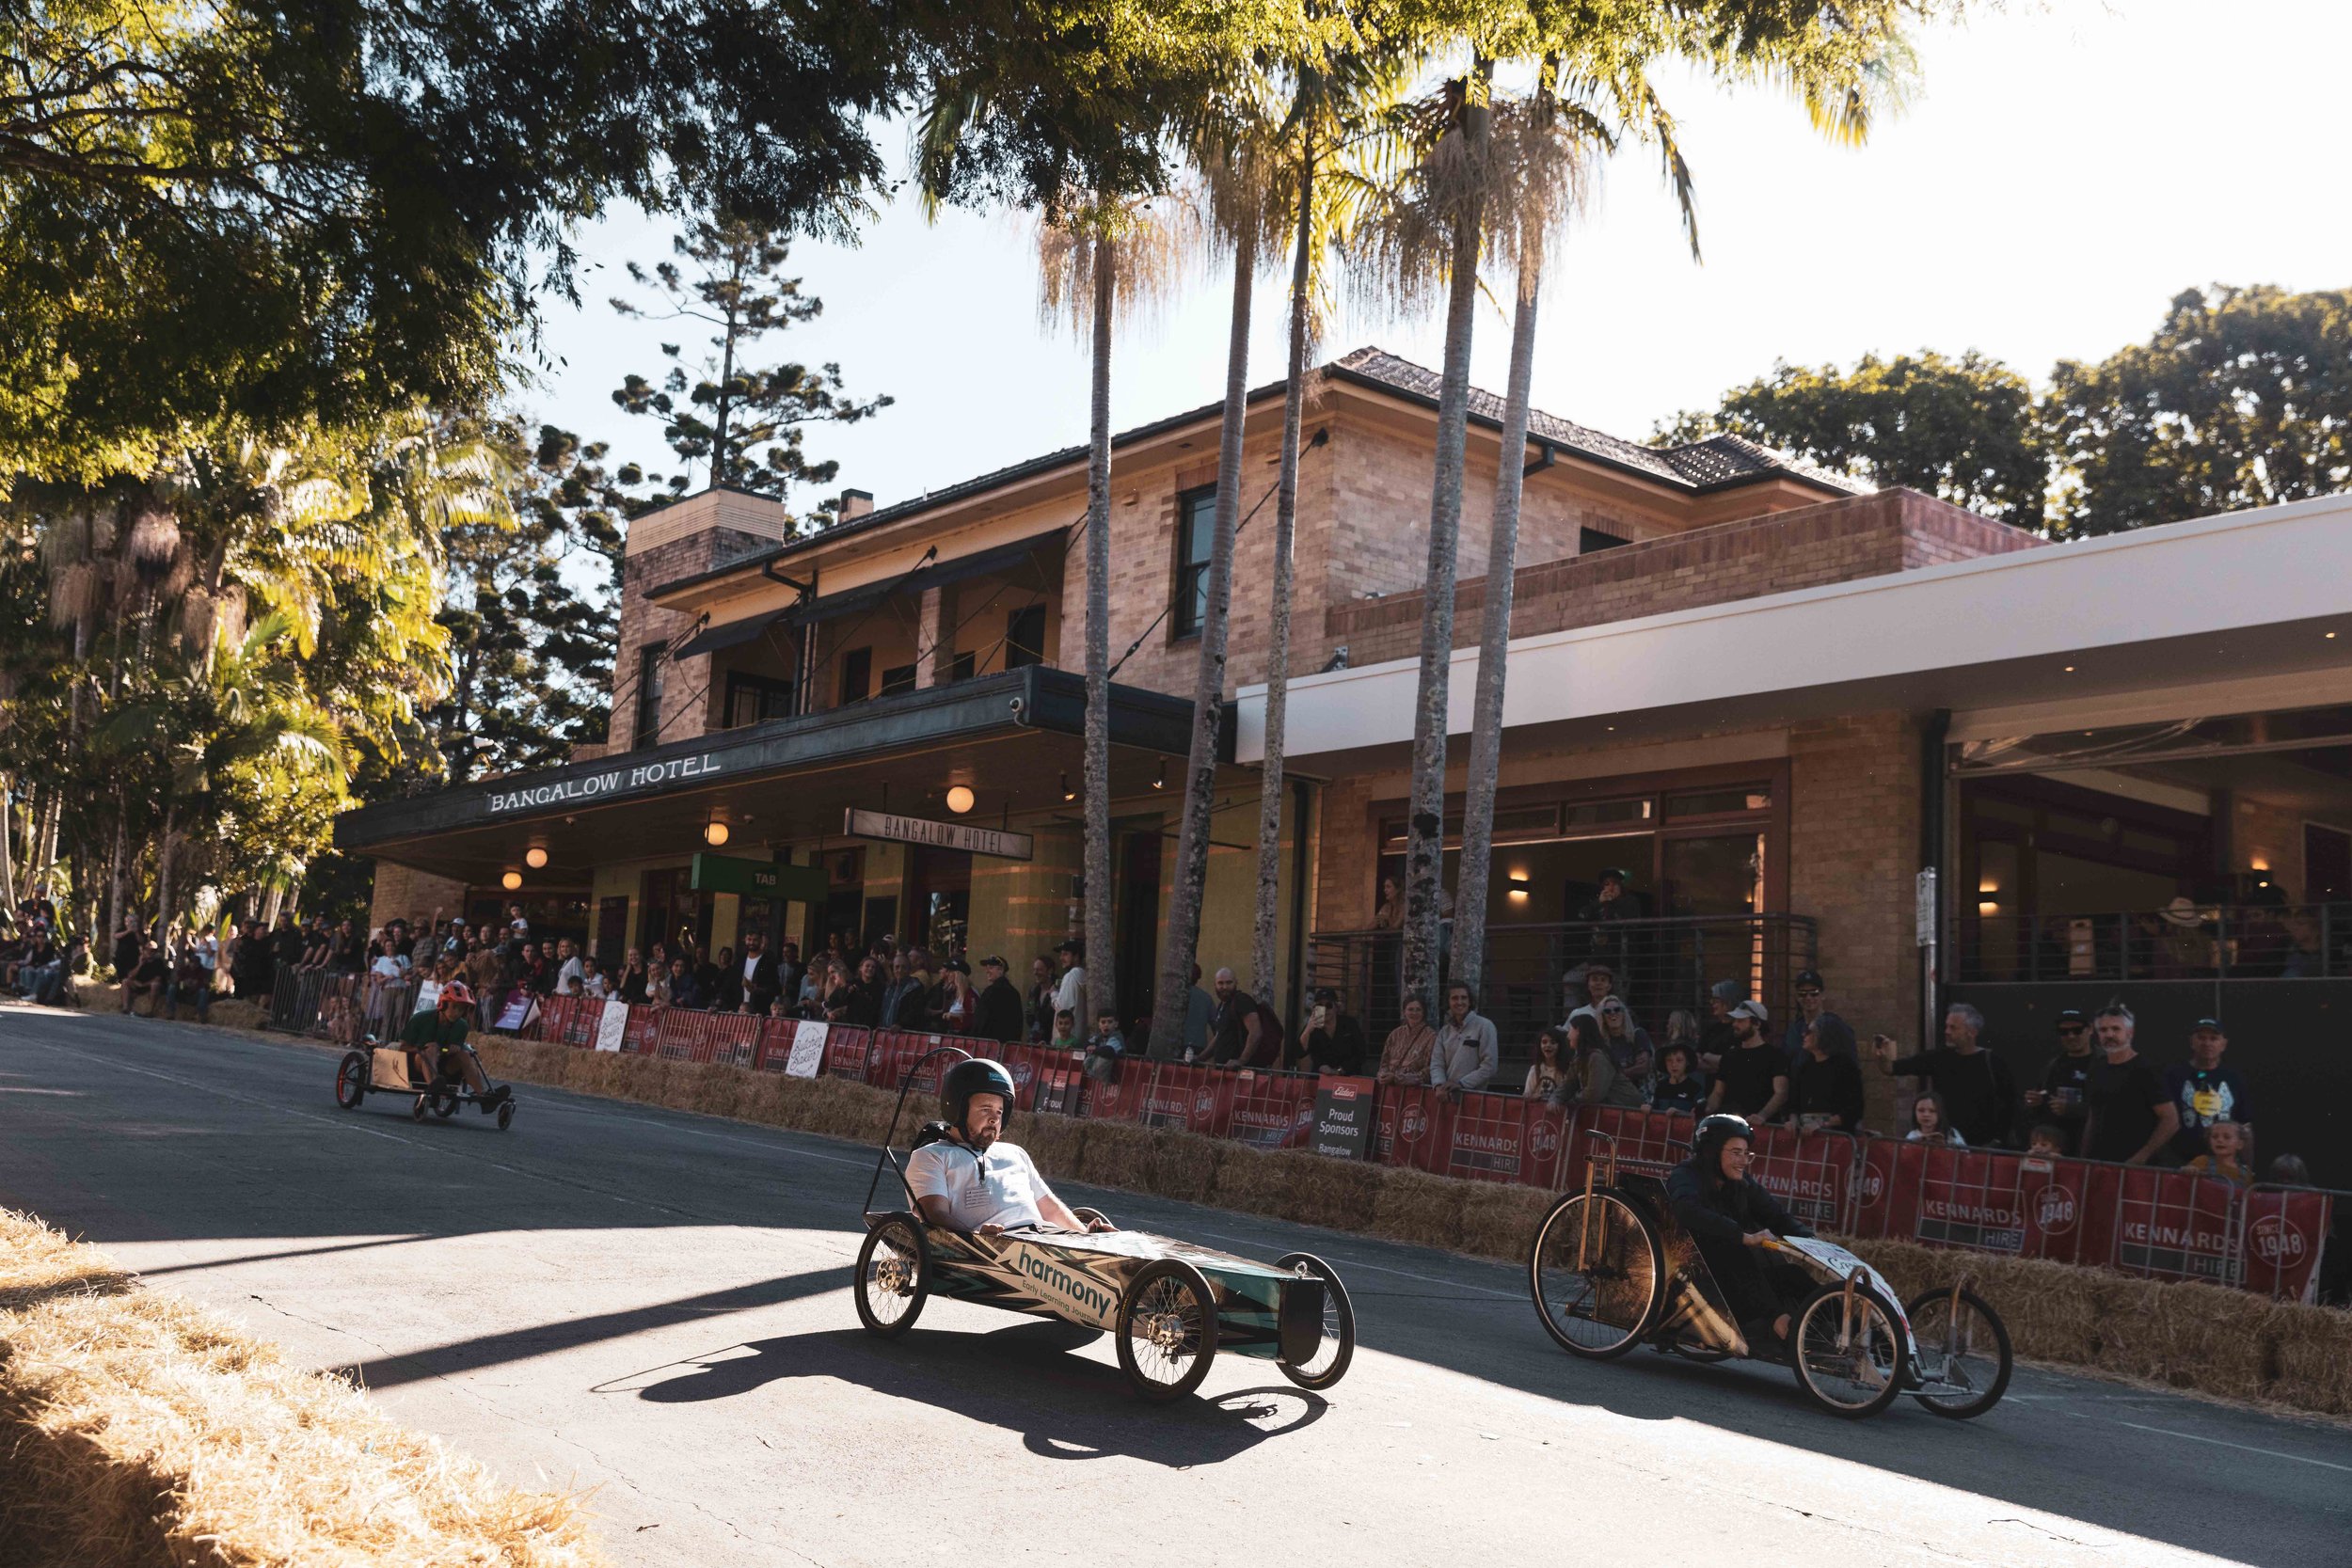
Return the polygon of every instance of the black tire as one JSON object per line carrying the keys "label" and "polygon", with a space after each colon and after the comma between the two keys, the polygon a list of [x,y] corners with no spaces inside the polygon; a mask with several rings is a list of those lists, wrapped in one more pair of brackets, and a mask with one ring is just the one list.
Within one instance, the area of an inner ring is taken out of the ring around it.
{"label": "black tire", "polygon": [[1822,1285],[1792,1314],[1789,1356],[1800,1388],[1823,1412],[1855,1420],[1883,1412],[1903,1390],[1905,1343],[1890,1305],[1868,1288],[1855,1288],[1852,1323],[1846,1322],[1844,1284]]}
{"label": "black tire", "polygon": [[1948,1289],[1925,1291],[1906,1307],[1923,1375],[1932,1372],[1951,1381],[1965,1381],[1976,1392],[1971,1396],[1918,1391],[1914,1397],[1930,1411],[1949,1419],[1969,1419],[1987,1412],[2003,1398],[2014,1369],[2011,1342],[2000,1316],[1974,1292],[1963,1288],[1958,1292],[1961,1304],[1957,1325],[1961,1349],[1957,1366],[1947,1362],[1953,1337],[1952,1293]]}
{"label": "black tire", "polygon": [[1731,1358],[1732,1353],[1725,1350],[1687,1340],[1677,1339],[1670,1347],[1674,1354],[1700,1365],[1714,1365]]}
{"label": "black tire", "polygon": [[1661,1239],[1642,1210],[1618,1192],[1599,1189],[1567,1195],[1547,1214],[1531,1244],[1528,1260],[1528,1286],[1544,1327],[1560,1347],[1581,1357],[1605,1361],[1624,1354],[1648,1336],[1664,1297],[1664,1262]]}
{"label": "black tire", "polygon": [[432,1096],[432,1112],[437,1117],[445,1120],[456,1114],[461,1102],[455,1090],[440,1089]]}
{"label": "black tire", "polygon": [[1120,1365],[1135,1391],[1147,1402],[1163,1402],[1189,1394],[1200,1385],[1215,1356],[1219,1327],[1212,1287],[1198,1268],[1179,1259],[1158,1259],[1145,1265],[1130,1282],[1120,1301],[1117,1318],[1117,1344]]}
{"label": "black tire", "polygon": [[337,1102],[346,1110],[358,1110],[369,1089],[370,1060],[366,1053],[357,1051],[347,1052],[339,1064],[335,1088]]}
{"label": "black tire", "polygon": [[1297,1386],[1317,1392],[1338,1385],[1351,1364],[1356,1334],[1352,1305],[1343,1283],[1329,1265],[1312,1255],[1297,1253],[1284,1256],[1276,1265],[1282,1270],[1319,1277],[1324,1283],[1324,1338],[1315,1357],[1304,1367],[1278,1359],[1279,1370]]}
{"label": "black tire", "polygon": [[508,1129],[514,1118],[516,1107],[512,1099],[501,1103],[496,1114],[496,1124],[499,1131],[503,1132]]}
{"label": "black tire", "polygon": [[419,1093],[415,1098],[411,1107],[412,1120],[421,1123],[427,1116],[429,1107],[428,1103],[429,1096]]}
{"label": "black tire", "polygon": [[927,1240],[920,1225],[905,1214],[891,1214],[874,1223],[861,1246],[853,1274],[853,1297],[860,1321],[869,1333],[892,1339],[905,1333],[916,1321],[927,1299],[930,1264]]}

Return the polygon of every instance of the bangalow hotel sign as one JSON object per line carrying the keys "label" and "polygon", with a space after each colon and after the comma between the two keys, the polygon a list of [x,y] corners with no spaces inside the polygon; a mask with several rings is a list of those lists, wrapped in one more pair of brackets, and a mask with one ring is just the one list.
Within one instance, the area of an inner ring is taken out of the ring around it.
{"label": "bangalow hotel sign", "polygon": [[486,814],[496,816],[520,810],[592,800],[665,786],[678,782],[713,776],[727,770],[717,756],[707,752],[696,755],[675,757],[546,783],[488,793]]}

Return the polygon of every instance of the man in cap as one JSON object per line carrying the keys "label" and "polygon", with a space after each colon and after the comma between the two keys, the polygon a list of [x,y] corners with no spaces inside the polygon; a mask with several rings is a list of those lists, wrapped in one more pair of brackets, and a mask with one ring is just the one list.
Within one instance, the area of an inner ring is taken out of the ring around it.
{"label": "man in cap", "polygon": [[2178,1111],[2179,1125],[2168,1147],[2173,1158],[2184,1164],[2208,1152],[2205,1132],[2217,1122],[2237,1122],[2246,1147],[2239,1157],[2250,1164],[2252,1157],[2249,1104],[2243,1080],[2234,1070],[2220,1064],[2229,1040],[2221,1023],[2215,1018],[2201,1018],[2192,1025],[2188,1061],[2168,1067],[2163,1079],[2169,1099]]}
{"label": "man in cap", "polygon": [[980,961],[985,980],[979,993],[976,1026],[977,1034],[1009,1045],[1023,1038],[1025,1006],[1020,990],[1008,979],[1008,961],[1000,955],[990,955]]}
{"label": "man in cap", "polygon": [[[1783,1046],[1791,1067],[1792,1080],[1806,1059],[1807,1052],[1804,1039],[1813,1022],[1827,1011],[1824,982],[1819,971],[1808,969],[1798,972],[1792,989],[1798,1010],[1784,1033]],[[1836,1053],[1841,1043],[1850,1060],[1855,1048],[1851,1032],[1832,1031],[1831,1050]]]}
{"label": "man in cap", "polygon": [[1707,1106],[1710,1114],[1727,1113],[1745,1117],[1753,1124],[1764,1124],[1775,1118],[1788,1101],[1790,1082],[1787,1062],[1766,1037],[1769,1014],[1762,1003],[1747,998],[1728,1010],[1735,1045],[1722,1054]]}
{"label": "man in cap", "polygon": [[2089,1022],[2080,1008],[2063,1008],[2056,1016],[2055,1028],[2059,1050],[2047,1066],[2039,1085],[2026,1092],[2024,1099],[2028,1117],[2058,1131],[2061,1151],[2070,1156],[2080,1154],[2091,1083],[2099,1061],[2093,1051]]}

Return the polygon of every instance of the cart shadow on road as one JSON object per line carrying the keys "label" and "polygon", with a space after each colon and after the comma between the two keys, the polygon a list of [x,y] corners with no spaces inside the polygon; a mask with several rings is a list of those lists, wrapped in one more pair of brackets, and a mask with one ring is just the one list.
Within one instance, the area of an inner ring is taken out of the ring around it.
{"label": "cart shadow on road", "polygon": [[831,1378],[1019,1433],[1029,1453],[1067,1461],[1125,1456],[1179,1469],[1221,1463],[1322,1419],[1328,1407],[1322,1396],[1282,1384],[1149,1405],[1133,1398],[1116,1367],[1072,1351],[1079,1337],[1063,1324],[1036,1322],[988,1333],[912,1331],[901,1340],[884,1342],[859,1329],[826,1330],[753,1341],[682,1365],[689,1370],[634,1387],[639,1379],[671,1371],[667,1367],[599,1386],[597,1393],[628,1394],[653,1403],[686,1404],[746,1397],[787,1379]]}

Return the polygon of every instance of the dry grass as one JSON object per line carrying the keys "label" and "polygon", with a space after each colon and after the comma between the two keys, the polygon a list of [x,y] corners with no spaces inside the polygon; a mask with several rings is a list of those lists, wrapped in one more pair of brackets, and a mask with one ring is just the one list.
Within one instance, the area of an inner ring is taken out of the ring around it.
{"label": "dry grass", "polygon": [[1163,1132],[1117,1121],[1089,1122],[1076,1180],[1188,1202],[1210,1202],[1224,1162],[1246,1157],[1248,1153],[1221,1141],[1183,1132]]}
{"label": "dry grass", "polygon": [[88,1568],[323,1564],[411,1568],[569,1568],[601,1561],[572,1497],[508,1489],[477,1465],[392,1423],[345,1383],[287,1367],[272,1349],[181,1303],[142,1291],[104,1257],[24,1216],[0,1210],[0,1559]]}
{"label": "dry grass", "polygon": [[1387,1168],[1378,1186],[1370,1228],[1373,1234],[1406,1243],[1460,1250],[1460,1222],[1470,1182],[1402,1168]]}
{"label": "dry grass", "polygon": [[1026,1150],[1043,1175],[1069,1180],[1085,1180],[1081,1174],[1090,1124],[1080,1118],[1050,1114],[1019,1113],[1010,1118],[1005,1135],[1009,1141]]}
{"label": "dry grass", "polygon": [[1536,1188],[1488,1182],[1471,1182],[1464,1198],[1457,1249],[1517,1263],[1525,1261],[1540,1221],[1559,1198],[1557,1194]]}

